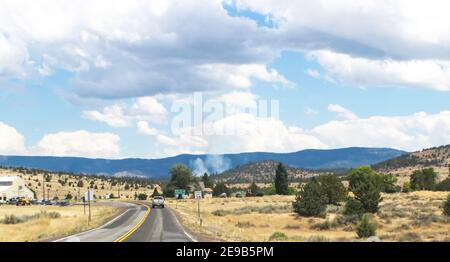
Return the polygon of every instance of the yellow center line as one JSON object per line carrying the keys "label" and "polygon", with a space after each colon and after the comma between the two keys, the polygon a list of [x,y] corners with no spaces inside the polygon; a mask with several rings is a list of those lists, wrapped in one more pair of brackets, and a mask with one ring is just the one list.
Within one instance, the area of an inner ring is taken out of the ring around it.
{"label": "yellow center line", "polygon": [[126,233],[115,240],[112,242],[123,242],[139,229],[143,224],[149,215],[151,210],[149,206],[145,204],[141,204],[144,205],[147,209],[147,211],[137,225],[136,225]]}

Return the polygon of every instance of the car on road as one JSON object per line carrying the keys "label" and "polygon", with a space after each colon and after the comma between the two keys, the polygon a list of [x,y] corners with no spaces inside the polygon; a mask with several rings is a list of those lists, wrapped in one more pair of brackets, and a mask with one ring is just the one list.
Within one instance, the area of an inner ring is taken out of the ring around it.
{"label": "car on road", "polygon": [[164,198],[161,196],[155,196],[154,198],[153,196],[152,204],[152,208],[159,207],[164,208],[165,203],[164,202]]}
{"label": "car on road", "polygon": [[12,198],[6,201],[8,202],[5,202],[9,205],[17,205],[18,201],[18,199],[16,198]]}

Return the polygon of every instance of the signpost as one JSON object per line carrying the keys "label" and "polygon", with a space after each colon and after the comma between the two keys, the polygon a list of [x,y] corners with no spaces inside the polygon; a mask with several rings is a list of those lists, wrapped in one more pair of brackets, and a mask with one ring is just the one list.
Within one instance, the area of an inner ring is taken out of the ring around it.
{"label": "signpost", "polygon": [[174,196],[175,194],[176,204],[176,210],[177,208],[178,200],[180,199],[184,199],[184,196],[186,192],[184,189],[175,189]]}
{"label": "signpost", "polygon": [[198,213],[198,217],[200,226],[202,225],[202,221],[200,215],[200,201],[202,198],[202,191],[195,191],[194,194],[196,201],[197,199]]}
{"label": "signpost", "polygon": [[87,199],[88,203],[88,213],[89,211],[88,218],[88,225],[91,220],[91,208],[90,204],[91,200],[95,199],[94,198],[94,194],[93,190],[89,189],[88,190],[85,194],[85,199]]}

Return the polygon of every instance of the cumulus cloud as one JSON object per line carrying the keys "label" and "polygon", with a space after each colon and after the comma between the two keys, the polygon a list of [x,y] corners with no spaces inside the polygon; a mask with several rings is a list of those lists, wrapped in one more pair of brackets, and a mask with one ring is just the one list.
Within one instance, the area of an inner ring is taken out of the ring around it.
{"label": "cumulus cloud", "polygon": [[[91,1],[58,1],[40,0],[31,2],[19,1],[0,1],[0,43],[5,42],[2,46],[12,47],[15,42],[21,42],[22,49],[14,48],[22,54],[14,57],[19,61],[11,60],[8,68],[24,64],[28,49],[34,65],[34,69],[43,75],[49,75],[56,69],[68,70],[74,74],[70,82],[73,91],[83,97],[118,98],[131,97],[169,93],[181,93],[232,88],[248,88],[253,78],[282,85],[287,84],[286,80],[274,70],[266,67],[267,62],[273,58],[278,51],[265,44],[266,30],[262,30],[251,20],[228,16],[219,0],[211,1],[207,0],[169,1],[138,0],[134,1],[101,0]],[[2,70],[11,77],[16,77],[16,73]],[[205,20],[208,24],[208,30],[205,30]],[[3,35],[12,36],[6,39]]]}
{"label": "cumulus cloud", "polygon": [[382,116],[373,116],[368,118],[338,121],[332,121],[316,127],[312,129],[310,133],[322,141],[330,147],[336,148],[350,146],[390,147],[412,151],[421,149],[450,143],[450,111],[443,111],[436,114],[417,113],[409,116],[398,116],[394,117]]}
{"label": "cumulus cloud", "polygon": [[[249,17],[230,16],[223,7],[224,1],[216,0],[157,1],[149,0],[122,1],[118,0],[74,1],[63,1],[39,0],[30,2],[25,0],[9,1],[0,1],[0,77],[18,78],[33,75],[33,70],[43,76],[47,76],[60,69],[74,73],[68,88],[81,97],[119,98],[199,91],[224,90],[231,88],[248,88],[254,79],[284,86],[293,85],[274,69],[267,67],[283,50],[296,50],[302,52],[320,52],[313,55],[325,69],[324,79],[330,79],[326,73],[346,82],[363,85],[395,85],[418,86],[440,90],[449,90],[450,35],[448,31],[450,20],[444,10],[449,10],[450,4],[445,0],[420,1],[351,1],[347,0],[313,1],[264,0],[260,1],[238,0],[226,0],[226,4],[240,11],[249,10],[260,14],[276,24],[273,28],[261,27]],[[317,77],[317,71],[307,71],[310,76]]]}
{"label": "cumulus cloud", "polygon": [[[438,90],[450,91],[450,35],[447,29],[450,25],[450,19],[444,11],[450,8],[449,2],[444,0],[420,1],[399,1],[395,0],[379,1],[351,1],[347,0],[313,1],[265,0],[261,1],[241,0],[229,0],[228,3],[239,10],[250,10],[269,17],[277,23],[277,29],[273,31],[278,37],[278,47],[293,49],[309,53],[325,70],[324,79],[330,81],[336,79],[347,84],[370,86],[384,85],[428,88]],[[308,70],[308,75],[315,77],[316,73]]]}
{"label": "cumulus cloud", "polygon": [[370,59],[358,57],[352,57],[346,54],[341,54],[323,50],[321,51],[315,51],[308,54],[310,58],[316,59],[319,64],[324,68],[331,77],[342,82],[359,86],[412,86],[424,88],[428,88],[443,91],[450,91],[450,61],[436,60],[417,60],[397,61],[390,59]]}
{"label": "cumulus cloud", "polygon": [[337,113],[340,118],[348,120],[353,120],[358,118],[357,115],[348,109],[343,107],[343,106],[336,104],[331,104],[328,106],[328,110],[331,112]]}
{"label": "cumulus cloud", "polygon": [[153,136],[158,135],[158,130],[150,127],[148,122],[144,121],[139,121],[137,124],[138,132],[145,135]]}
{"label": "cumulus cloud", "polygon": [[167,113],[168,113],[164,106],[158,102],[154,97],[142,97],[137,99],[132,105],[121,104],[117,104],[105,107],[102,111],[92,110],[82,111],[82,118],[105,123],[110,126],[115,127],[129,127],[140,121],[147,121],[155,123],[160,123],[166,120]]}
{"label": "cumulus cloud", "polygon": [[120,139],[117,135],[110,133],[94,133],[83,130],[71,132],[61,132],[45,135],[31,150],[33,154],[56,156],[65,156],[88,157],[95,158],[99,157],[106,158],[114,158],[120,156],[120,148],[118,144]]}
{"label": "cumulus cloud", "polygon": [[23,154],[26,150],[25,145],[25,140],[23,135],[18,132],[15,128],[7,125],[1,122],[0,123],[0,154],[7,155],[19,154]]}
{"label": "cumulus cloud", "polygon": [[197,152],[211,154],[269,151],[274,152],[286,152],[309,148],[326,148],[327,146],[314,137],[305,133],[302,129],[295,127],[285,125],[282,121],[272,118],[260,118],[248,113],[237,113],[215,121],[206,122],[196,126],[183,128],[179,129],[174,137],[157,135],[157,141],[165,145],[176,147],[171,150],[166,151],[166,153],[190,153]]}
{"label": "cumulus cloud", "polygon": [[[161,153],[165,155],[172,155],[186,153],[216,154],[265,151],[272,152],[289,152],[313,148],[321,149],[350,147],[354,146],[371,147],[388,147],[411,151],[450,143],[450,111],[444,111],[434,114],[429,114],[422,112],[405,116],[373,116],[366,118],[359,118],[348,109],[335,104],[328,107],[330,111],[338,113],[339,120],[333,120],[306,130],[296,126],[290,126],[275,118],[259,118],[251,114],[242,113],[231,115],[216,121],[208,122],[199,125],[178,130],[178,134],[172,136],[157,134],[149,134],[157,137],[157,143],[167,146]],[[202,163],[197,163],[200,169]]]}

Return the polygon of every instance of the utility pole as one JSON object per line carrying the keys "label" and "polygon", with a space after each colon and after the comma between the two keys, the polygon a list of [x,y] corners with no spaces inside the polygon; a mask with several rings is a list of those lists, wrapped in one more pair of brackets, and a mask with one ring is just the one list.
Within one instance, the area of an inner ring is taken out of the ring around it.
{"label": "utility pole", "polygon": [[45,203],[45,172],[43,175],[43,185],[42,183],[43,189],[43,200]]}
{"label": "utility pole", "polygon": [[88,203],[89,209],[88,222],[88,226],[90,222],[91,220],[91,207],[90,203],[91,197],[91,192],[88,188]]}

